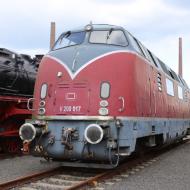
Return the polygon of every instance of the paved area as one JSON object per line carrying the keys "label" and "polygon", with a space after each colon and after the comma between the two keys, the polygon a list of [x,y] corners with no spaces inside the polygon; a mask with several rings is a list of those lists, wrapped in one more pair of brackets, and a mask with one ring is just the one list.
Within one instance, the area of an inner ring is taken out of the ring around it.
{"label": "paved area", "polygon": [[181,145],[180,146],[158,157],[154,163],[146,167],[135,172],[131,172],[134,174],[129,174],[129,177],[124,178],[120,181],[118,182],[114,182],[114,184],[104,186],[106,190],[162,190],[190,190],[190,143],[185,144]]}
{"label": "paved area", "polygon": [[6,159],[0,160],[0,183],[10,180],[26,175],[40,171],[42,171],[49,168],[49,169],[54,167],[58,166],[58,163],[47,163],[43,164],[39,161],[44,159],[30,156],[24,156],[22,157],[18,157]]}

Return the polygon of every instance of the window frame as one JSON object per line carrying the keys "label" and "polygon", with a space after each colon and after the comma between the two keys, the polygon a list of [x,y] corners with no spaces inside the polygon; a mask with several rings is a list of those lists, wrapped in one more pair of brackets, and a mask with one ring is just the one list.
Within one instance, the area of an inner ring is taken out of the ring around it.
{"label": "window frame", "polygon": [[[174,83],[173,80],[170,79],[166,77],[166,91],[168,95],[169,95],[173,97],[175,96],[175,89],[174,89]],[[172,84],[172,86],[169,85]],[[171,87],[173,88],[171,89]],[[173,91],[171,92],[171,90]],[[168,83],[168,82],[170,82]],[[171,83],[169,84],[169,83]]]}
{"label": "window frame", "polygon": [[148,55],[147,54],[146,48],[145,48],[141,42],[137,40],[137,42],[142,50],[145,58],[149,61],[151,62]]}
{"label": "window frame", "polygon": [[[184,98],[184,96],[183,87],[178,84],[178,88],[177,86],[178,92],[177,90],[178,94],[178,98],[181,100],[185,99]],[[183,96],[180,96],[179,91],[180,88],[182,93],[181,95]]]}
{"label": "window frame", "polygon": [[153,63],[157,68],[159,68],[157,62],[156,64],[156,60],[155,60],[153,55],[151,51],[148,49],[147,48],[147,52],[148,52]]}
{"label": "window frame", "polygon": [[170,72],[171,72],[174,78],[174,80],[178,81],[176,82],[180,82],[180,81],[176,73],[170,68]]}
{"label": "window frame", "polygon": [[[144,53],[139,44],[137,39],[134,37],[129,33],[127,33],[128,35],[129,40],[131,45],[135,50],[137,53],[144,57],[145,57]],[[136,45],[136,46],[133,45],[137,44]],[[137,48],[139,49],[136,49]]]}
{"label": "window frame", "polygon": [[87,32],[82,30],[83,31],[76,31],[72,32],[71,30],[71,34],[76,33],[80,33],[84,32],[85,33],[84,38],[84,40],[80,43],[67,46],[54,49],[59,40],[60,40],[61,36],[67,34],[69,31],[62,33],[56,41],[53,46],[51,50],[51,51],[55,51],[61,49],[74,46],[79,45],[84,43],[86,36]]}
{"label": "window frame", "polygon": [[110,32],[108,31],[112,28],[108,29],[100,29],[102,30],[98,29],[95,29],[91,31],[90,32],[88,39],[88,43],[91,44],[106,45],[117,46],[122,47],[126,47],[130,44],[129,43],[128,39],[125,33],[126,32],[121,29],[114,29],[113,27],[113,31],[121,31],[123,33],[127,43],[125,44],[127,45],[119,45],[115,44],[101,43],[96,43],[90,42],[90,40],[92,32],[97,31],[106,31]]}

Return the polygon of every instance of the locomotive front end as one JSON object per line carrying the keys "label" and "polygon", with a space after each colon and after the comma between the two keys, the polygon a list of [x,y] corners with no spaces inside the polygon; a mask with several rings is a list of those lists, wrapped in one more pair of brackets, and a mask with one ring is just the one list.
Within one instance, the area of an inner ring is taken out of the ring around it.
{"label": "locomotive front end", "polygon": [[[118,165],[120,155],[129,155],[132,150],[129,146],[130,142],[126,132],[128,129],[123,127],[122,121],[119,117],[126,114],[125,101],[127,89],[133,80],[131,76],[133,55],[123,48],[127,48],[128,44],[125,33],[121,27],[105,25],[98,26],[92,25],[88,25],[85,29],[74,31],[68,31],[62,34],[57,41],[53,49],[43,59],[40,65],[36,82],[33,103],[33,119],[29,121],[20,128],[20,135],[22,140],[27,143],[32,154],[55,160],[60,160],[73,166],[73,162],[87,164],[108,163],[109,166],[114,167]],[[120,81],[126,81],[125,86],[121,85]]]}
{"label": "locomotive front end", "polygon": [[20,136],[25,143],[29,143],[30,149],[30,153],[36,156],[40,156],[42,157],[59,161],[63,161],[63,166],[65,162],[68,166],[68,163],[73,166],[76,161],[84,164],[90,164],[90,167],[99,167],[107,165],[108,168],[117,166],[119,162],[119,154],[121,153],[119,149],[119,136],[122,125],[119,120],[115,122],[113,118],[109,117],[102,119],[93,117],[86,120],[81,118],[80,120],[73,120],[69,119],[53,121],[49,120],[46,125],[35,124],[27,123],[23,125],[20,129]]}

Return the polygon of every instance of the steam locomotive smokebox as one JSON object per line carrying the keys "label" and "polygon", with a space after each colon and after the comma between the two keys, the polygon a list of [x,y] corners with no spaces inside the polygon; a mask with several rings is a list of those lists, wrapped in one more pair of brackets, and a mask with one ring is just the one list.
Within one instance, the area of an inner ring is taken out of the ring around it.
{"label": "steam locomotive smokebox", "polygon": [[33,94],[34,84],[39,62],[39,57],[31,58],[29,55],[19,54],[3,48],[0,48],[0,95],[23,96],[32,96]]}

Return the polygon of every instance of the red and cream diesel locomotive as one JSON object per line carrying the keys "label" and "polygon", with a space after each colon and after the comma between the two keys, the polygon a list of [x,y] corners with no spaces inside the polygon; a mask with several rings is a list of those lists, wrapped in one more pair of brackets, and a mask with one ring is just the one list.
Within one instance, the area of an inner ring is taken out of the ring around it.
{"label": "red and cream diesel locomotive", "polygon": [[187,133],[190,126],[190,91],[184,79],[178,75],[158,58],[137,39],[122,27],[110,25],[95,25],[89,24],[83,28],[67,31],[60,35],[53,48],[42,60],[39,68],[35,86],[33,102],[33,119],[27,121],[21,127],[19,133],[21,138],[24,142],[24,149],[29,150],[31,154],[55,160],[63,161],[63,165],[95,167],[114,167],[118,165],[119,161],[130,155],[140,147],[153,147],[171,143],[184,137]]}

